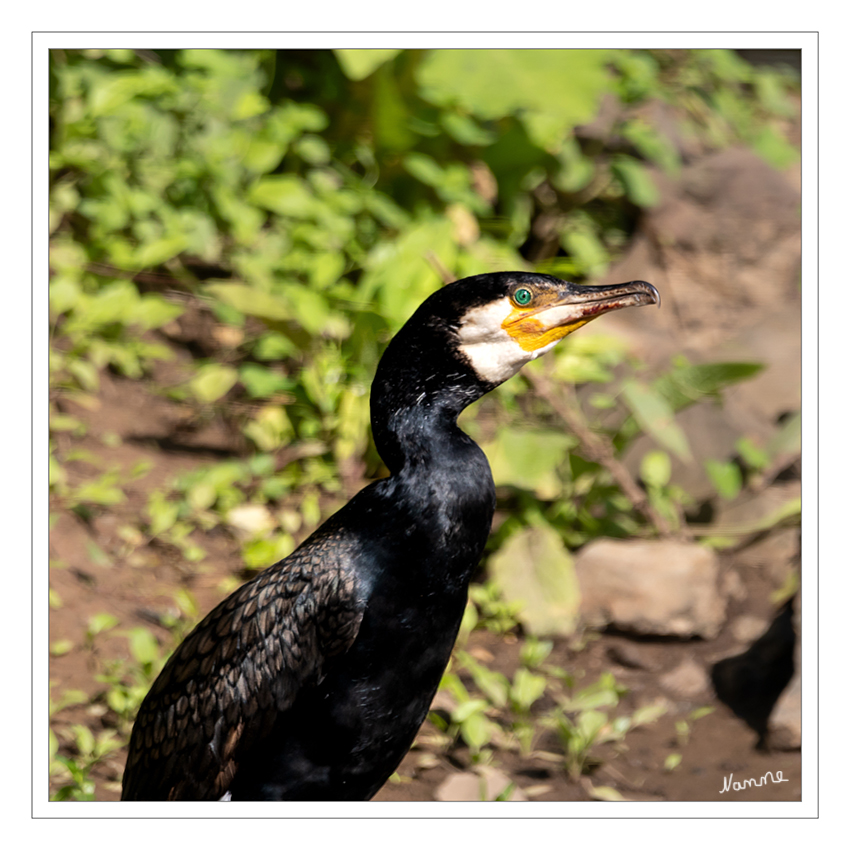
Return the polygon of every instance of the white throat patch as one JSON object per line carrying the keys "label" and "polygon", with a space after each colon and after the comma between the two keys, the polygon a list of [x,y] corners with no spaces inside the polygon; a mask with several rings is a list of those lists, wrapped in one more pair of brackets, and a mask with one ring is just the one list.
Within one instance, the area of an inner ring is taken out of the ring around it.
{"label": "white throat patch", "polygon": [[458,329],[460,344],[459,348],[469,360],[473,368],[481,380],[498,384],[503,382],[518,372],[523,365],[543,353],[544,349],[531,352],[525,351],[518,343],[501,325],[514,309],[509,297],[470,310],[465,316],[463,324]]}

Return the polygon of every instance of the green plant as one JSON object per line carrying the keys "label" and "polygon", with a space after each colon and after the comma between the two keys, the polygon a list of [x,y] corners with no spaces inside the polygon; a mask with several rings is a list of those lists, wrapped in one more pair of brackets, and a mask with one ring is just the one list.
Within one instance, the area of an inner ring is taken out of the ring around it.
{"label": "green plant", "polygon": [[114,730],[105,730],[96,736],[87,726],[76,724],[71,727],[67,736],[68,742],[76,752],[70,756],[59,754],[59,742],[51,730],[50,735],[51,772],[61,784],[51,799],[57,801],[73,800],[78,801],[95,800],[95,784],[90,775],[93,768],[110,754],[123,746],[123,741],[118,738]]}
{"label": "green plant", "polygon": [[576,780],[597,757],[593,751],[603,744],[622,742],[629,730],[655,721],[667,711],[663,705],[647,705],[638,709],[631,715],[622,715],[612,718],[599,708],[616,708],[625,689],[617,683],[612,674],[604,673],[597,682],[568,697],[559,697],[557,706],[540,723],[555,731],[563,747],[565,767],[571,777]]}

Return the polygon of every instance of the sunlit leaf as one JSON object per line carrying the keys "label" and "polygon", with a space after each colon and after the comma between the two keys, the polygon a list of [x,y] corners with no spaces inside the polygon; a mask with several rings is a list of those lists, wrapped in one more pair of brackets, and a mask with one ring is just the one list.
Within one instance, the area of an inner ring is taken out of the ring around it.
{"label": "sunlit leaf", "polygon": [[666,398],[673,410],[678,410],[703,398],[716,396],[724,387],[751,378],[763,370],[764,365],[759,363],[725,362],[727,363],[712,363],[678,368],[656,380],[653,385],[656,390]]}
{"label": "sunlit leaf", "polygon": [[743,483],[740,468],[732,461],[723,462],[710,459],[705,462],[705,469],[712,483],[721,497],[725,499],[734,499],[740,491]]}
{"label": "sunlit leaf", "polygon": [[490,573],[507,601],[521,603],[518,617],[527,633],[538,635],[571,635],[575,629],[578,617],[580,592],[571,557],[556,532],[547,526],[525,528],[514,534],[489,561]]}
{"label": "sunlit leaf", "polygon": [[547,684],[547,680],[545,676],[533,673],[522,666],[515,674],[510,693],[511,700],[520,710],[527,711],[544,694]]}
{"label": "sunlit leaf", "polygon": [[557,148],[572,127],[593,117],[608,83],[608,52],[603,50],[512,50],[508,49],[468,50],[442,49],[430,51],[416,70],[422,94],[427,100],[444,106],[455,105],[480,118],[493,119],[517,112],[526,124],[529,133],[542,148]]}
{"label": "sunlit leaf", "polygon": [[231,389],[238,379],[238,373],[233,367],[214,363],[204,365],[199,368],[195,377],[189,382],[189,386],[194,396],[202,403],[210,403],[219,399]]}
{"label": "sunlit leaf", "polygon": [[216,283],[207,286],[207,290],[216,297],[243,313],[272,321],[279,321],[293,318],[293,311],[282,299],[260,289],[242,284]]}
{"label": "sunlit leaf", "polygon": [[460,724],[460,728],[461,736],[470,748],[474,751],[479,750],[490,742],[494,729],[494,725],[483,713],[474,713]]}
{"label": "sunlit leaf", "polygon": [[660,488],[665,486],[669,482],[671,474],[671,463],[668,453],[658,450],[654,450],[646,453],[642,459],[640,469],[641,477],[646,484],[653,487]]}
{"label": "sunlit leaf", "polygon": [[153,634],[149,629],[142,627],[137,627],[128,631],[127,634],[129,641],[130,652],[134,659],[140,663],[152,663],[158,660],[160,656],[160,651],[159,646]]}
{"label": "sunlit leaf", "polygon": [[603,801],[615,802],[628,801],[628,798],[624,797],[618,790],[610,786],[591,786],[589,794],[594,798]]}
{"label": "sunlit leaf", "polygon": [[73,649],[73,642],[69,639],[60,639],[55,641],[50,644],[50,654],[58,657],[66,654]]}
{"label": "sunlit leaf", "polygon": [[623,398],[640,426],[650,436],[685,462],[690,461],[691,455],[686,436],[675,420],[673,411],[663,395],[654,389],[633,379],[629,379],[623,383]]}
{"label": "sunlit leaf", "polygon": [[613,160],[611,166],[613,172],[621,182],[628,198],[636,205],[642,207],[653,207],[658,203],[660,196],[659,191],[652,177],[643,164],[639,161],[631,157],[620,155]]}
{"label": "sunlit leaf", "polygon": [[374,72],[380,66],[391,59],[399,53],[400,49],[385,49],[335,49],[334,53],[345,75],[350,79],[355,81],[364,79]]}
{"label": "sunlit leaf", "polygon": [[93,636],[107,630],[113,629],[118,625],[119,621],[113,614],[106,612],[102,612],[89,617],[87,630],[89,634]]}
{"label": "sunlit leaf", "polygon": [[681,764],[682,758],[681,753],[674,753],[669,754],[665,759],[664,764],[664,771],[671,772],[674,770]]}
{"label": "sunlit leaf", "polygon": [[568,449],[576,443],[570,435],[552,431],[526,430],[503,428],[498,432],[495,442],[483,446],[491,465],[495,483],[499,486],[508,485],[532,491],[541,499],[554,499],[563,489],[556,470],[566,458]]}

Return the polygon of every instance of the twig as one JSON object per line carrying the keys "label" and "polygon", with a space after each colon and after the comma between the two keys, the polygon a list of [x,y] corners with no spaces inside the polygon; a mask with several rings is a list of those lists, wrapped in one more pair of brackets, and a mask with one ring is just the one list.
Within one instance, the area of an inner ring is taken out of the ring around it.
{"label": "twig", "polygon": [[681,531],[674,531],[665,517],[652,506],[645,491],[640,487],[623,463],[616,457],[610,444],[586,426],[581,416],[555,392],[553,384],[547,377],[529,371],[525,374],[538,394],[564,422],[579,440],[584,454],[590,460],[602,465],[634,506],[658,531],[662,538],[680,538],[687,535],[684,524]]}
{"label": "twig", "polygon": [[455,281],[456,279],[454,275],[445,267],[434,252],[429,250],[425,255],[425,258],[440,277],[444,286]]}

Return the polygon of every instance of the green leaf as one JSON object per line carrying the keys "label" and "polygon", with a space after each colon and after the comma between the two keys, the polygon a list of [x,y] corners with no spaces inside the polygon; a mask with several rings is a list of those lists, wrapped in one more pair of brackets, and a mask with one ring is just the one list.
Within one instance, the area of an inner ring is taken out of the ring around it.
{"label": "green leaf", "polygon": [[653,386],[668,402],[675,411],[707,397],[716,397],[724,387],[750,378],[761,372],[765,365],[758,363],[731,362],[680,367],[655,381]]}
{"label": "green leaf", "polygon": [[785,420],[777,431],[768,442],[765,449],[771,456],[791,455],[799,453],[801,449],[801,433],[802,417],[801,412],[798,411]]}
{"label": "green leaf", "polygon": [[295,175],[274,175],[261,178],[249,190],[247,198],[250,202],[280,215],[303,219],[313,217],[321,212],[322,206],[308,186],[301,178]]}
{"label": "green leaf", "polygon": [[142,627],[136,627],[127,632],[131,654],[136,661],[142,664],[153,663],[157,661],[160,657],[160,649],[155,637],[149,629]]}
{"label": "green leaf", "polygon": [[671,470],[671,463],[669,455],[665,452],[658,450],[646,452],[641,462],[640,474],[643,481],[649,486],[657,488],[663,487],[670,482]]}
{"label": "green leaf", "polygon": [[349,80],[359,81],[369,76],[379,67],[400,53],[400,49],[334,49],[334,53],[344,74]]}
{"label": "green leaf", "polygon": [[249,395],[254,398],[268,398],[283,391],[289,386],[290,382],[286,376],[261,365],[253,363],[246,363],[239,369],[239,376]]}
{"label": "green leaf", "polygon": [[503,707],[507,702],[510,685],[508,679],[502,674],[476,662],[468,653],[462,652],[458,656],[472,677],[476,685],[495,707]]}
{"label": "green leaf", "polygon": [[461,701],[459,705],[451,712],[452,721],[459,724],[463,723],[475,714],[480,714],[490,706],[487,701],[483,699],[473,699],[460,695]]}
{"label": "green leaf", "polygon": [[580,271],[589,276],[598,276],[604,273],[610,259],[609,253],[603,244],[589,228],[583,227],[577,229],[571,228],[565,231],[561,240],[564,247],[574,261]]}
{"label": "green leaf", "polygon": [[391,66],[386,65],[375,75],[372,108],[372,115],[376,148],[394,151],[404,151],[416,145],[417,137],[413,130],[422,131],[422,121],[417,122],[400,87],[399,82]]}
{"label": "green leaf", "polygon": [[69,415],[55,413],[50,417],[49,424],[50,430],[53,432],[72,431],[80,429],[81,434],[85,433],[85,427],[81,421]]}
{"label": "green leaf", "polygon": [[507,115],[517,114],[525,125],[529,135],[541,148],[556,151],[574,126],[592,119],[609,84],[609,50],[529,50],[509,49],[467,50],[441,49],[430,51],[415,70],[423,98],[440,106],[455,106],[470,114],[483,119],[500,119]]}
{"label": "green leaf", "polygon": [[188,245],[188,239],[182,234],[156,239],[139,247],[134,256],[134,265],[138,268],[146,268],[159,265],[176,256],[186,249]]}
{"label": "green leaf", "polygon": [[576,724],[578,730],[584,741],[589,742],[594,741],[602,729],[608,722],[608,718],[605,713],[590,709],[590,710],[581,711]]}
{"label": "green leaf", "polygon": [[711,714],[716,710],[713,706],[702,706],[702,707],[695,709],[689,714],[689,718],[691,721],[695,721]]}
{"label": "green leaf", "polygon": [[284,408],[277,405],[267,405],[258,412],[254,420],[246,424],[243,428],[243,433],[256,444],[261,451],[270,452],[275,450],[294,436],[294,431]]}
{"label": "green leaf", "polygon": [[569,711],[591,711],[599,708],[616,706],[619,702],[619,695],[616,690],[606,687],[591,686],[582,690],[574,697],[563,702],[563,707]]}
{"label": "green leaf", "polygon": [[108,506],[115,505],[125,501],[126,497],[123,491],[108,480],[100,479],[88,482],[79,486],[74,493],[74,497],[78,502]]}
{"label": "green leaf", "polygon": [[128,323],[137,325],[146,330],[159,328],[183,314],[183,308],[175,304],[169,303],[159,296],[153,295],[145,295],[134,309],[133,314]]}
{"label": "green leaf", "polygon": [[492,738],[494,731],[494,725],[483,713],[475,713],[461,723],[460,730],[462,738],[473,751],[478,751],[489,743]]}
{"label": "green leaf", "polygon": [[708,475],[719,495],[725,499],[734,499],[739,493],[743,485],[740,469],[737,464],[731,461],[723,462],[711,459],[705,461],[705,468]]}
{"label": "green leaf", "polygon": [[628,199],[637,206],[646,208],[655,206],[659,202],[660,195],[656,184],[644,165],[634,158],[624,155],[619,155],[613,159],[611,165],[612,171],[622,185]]}
{"label": "green leaf", "polygon": [[524,642],[520,650],[520,661],[525,667],[532,668],[539,667],[552,651],[554,645],[552,641],[546,640],[541,640],[530,635]]}
{"label": "green leaf", "polygon": [[746,437],[742,437],[736,441],[735,446],[743,461],[752,469],[761,470],[765,469],[770,463],[770,456],[768,452],[758,446],[750,439]]}
{"label": "green leaf", "polygon": [[560,432],[503,428],[497,433],[496,441],[482,446],[489,459],[496,486],[512,486],[534,492],[538,498],[548,500],[556,498],[564,490],[556,471],[566,458],[568,451],[575,443],[574,437]]}
{"label": "green leaf", "polygon": [[623,383],[623,398],[638,423],[645,432],[663,446],[671,451],[684,462],[689,462],[692,457],[685,434],[675,421],[673,411],[664,396],[656,390],[633,379],[629,379]]}
{"label": "green leaf", "polygon": [[180,505],[166,500],[161,492],[153,492],[148,502],[147,511],[150,521],[150,526],[149,530],[152,537],[157,537],[172,527],[177,519]]}
{"label": "green leaf", "polygon": [[680,164],[679,154],[671,141],[643,118],[637,118],[626,121],[622,128],[623,137],[629,141],[635,146],[642,156],[658,164],[669,174],[674,174],[678,171]]}
{"label": "green leaf", "polygon": [[293,318],[293,311],[280,297],[252,286],[241,284],[217,283],[206,286],[206,290],[221,301],[245,314],[270,321],[285,321]]}
{"label": "green leaf", "polygon": [[69,639],[59,639],[50,644],[50,654],[58,657],[66,654],[73,649],[73,642]]}
{"label": "green leaf", "polygon": [[440,286],[440,278],[429,259],[433,254],[444,268],[453,269],[458,251],[451,221],[446,217],[430,217],[418,221],[391,242],[380,241],[366,259],[365,270],[359,286],[359,296],[366,301],[374,299],[378,311],[395,328],[401,327],[423,300]]}
{"label": "green leaf", "polygon": [[610,786],[591,786],[589,792],[592,797],[601,801],[616,802],[629,801],[618,790]]}
{"label": "green leaf", "polygon": [[290,534],[282,533],[269,539],[252,541],[245,546],[242,551],[242,557],[247,567],[251,569],[260,569],[270,566],[291,553],[295,547],[294,541]]}
{"label": "green leaf", "polygon": [[575,630],[578,619],[580,592],[571,557],[555,531],[547,525],[522,529],[511,536],[497,553],[489,560],[488,569],[507,602],[522,603],[517,617],[528,634],[535,635],[571,635]]}
{"label": "green leaf", "polygon": [[633,727],[651,724],[668,712],[667,709],[662,703],[642,706],[635,711],[631,718],[631,724]]}
{"label": "green leaf", "polygon": [[50,282],[49,297],[51,311],[54,316],[58,316],[76,307],[80,301],[82,292],[79,285],[76,281],[64,276],[59,276]]}
{"label": "green leaf", "polygon": [[440,121],[448,133],[459,143],[466,146],[479,146],[488,145],[495,141],[496,137],[494,133],[485,130],[467,115],[454,112],[443,112],[440,117]]}
{"label": "green leaf", "polygon": [[516,671],[510,693],[512,704],[521,711],[527,711],[545,693],[547,682],[546,676],[533,673],[522,667]]}
{"label": "green leaf", "polygon": [[783,170],[800,160],[800,152],[787,138],[782,132],[772,126],[766,126],[761,129],[753,140],[753,149],[770,165],[777,169]]}
{"label": "green leaf", "polygon": [[119,622],[118,618],[111,614],[106,612],[93,615],[89,618],[87,631],[90,636],[94,636],[104,631],[115,628]]}
{"label": "green leaf", "polygon": [[234,385],[238,379],[238,372],[232,367],[215,363],[202,365],[189,383],[189,388],[197,400],[203,403],[210,403],[224,396]]}
{"label": "green leaf", "polygon": [[94,541],[88,540],[86,543],[86,550],[88,555],[92,562],[99,566],[103,567],[110,566],[112,562],[109,556],[105,553],[101,547],[97,545]]}
{"label": "green leaf", "polygon": [[671,772],[679,766],[682,760],[682,754],[673,752],[669,754],[664,761],[664,771]]}

